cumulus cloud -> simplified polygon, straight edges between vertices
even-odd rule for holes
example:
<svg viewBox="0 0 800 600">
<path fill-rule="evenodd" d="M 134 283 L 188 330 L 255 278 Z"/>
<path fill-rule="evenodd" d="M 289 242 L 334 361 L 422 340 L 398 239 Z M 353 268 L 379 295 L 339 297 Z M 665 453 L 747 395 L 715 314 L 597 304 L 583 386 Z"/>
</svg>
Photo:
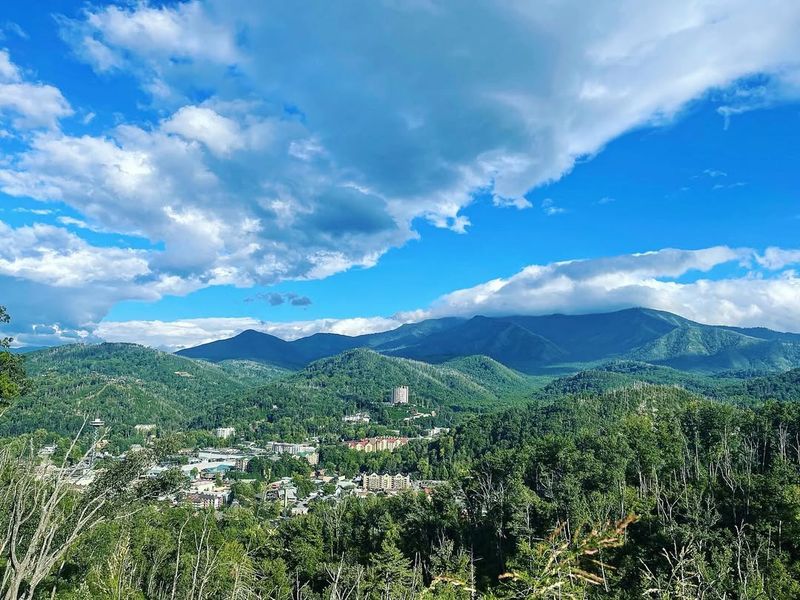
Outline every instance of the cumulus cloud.
<svg viewBox="0 0 800 600">
<path fill-rule="evenodd" d="M 67 287 L 114 281 L 132 281 L 141 276 L 149 273 L 148 263 L 142 251 L 111 247 L 92 247 L 82 239 L 60 228 L 40 224 L 13 229 L 0 221 L 0 274 L 24 279 L 57 287 Z"/>
<path fill-rule="evenodd" d="M 38 224 L 14 228 L 0 221 L 0 299 L 13 315 L 14 336 L 37 345 L 58 340 L 62 342 L 89 336 L 113 305 L 123 300 L 154 301 L 167 294 L 185 294 L 202 286 L 199 281 L 152 272 L 149 266 L 152 251 L 110 246 L 93 246 L 78 236 L 60 227 Z M 59 334 L 48 333 L 44 340 L 34 341 L 43 327 L 49 327 Z"/>
<path fill-rule="evenodd" d="M 169 133 L 176 133 L 188 139 L 196 140 L 203 143 L 213 152 L 217 154 L 227 154 L 231 151 L 240 147 L 243 141 L 242 134 L 236 121 L 222 116 L 208 108 L 193 106 L 185 106 L 163 123 L 162 129 Z"/>
<path fill-rule="evenodd" d="M 415 319 L 455 315 L 491 315 L 564 313 L 573 314 L 609 311 L 638 306 L 665 310 L 705 323 L 750 326 L 766 326 L 781 330 L 800 331 L 800 281 L 791 270 L 769 278 L 749 267 L 756 263 L 776 269 L 800 262 L 800 251 L 769 249 L 763 256 L 749 249 L 737 249 L 721 246 L 699 250 L 681 250 L 671 249 L 605 258 L 560 262 L 544 265 L 530 265 L 510 278 L 499 278 L 471 288 L 455 291 L 440 298 L 428 309 L 403 316 Z M 693 273 L 703 273 L 725 264 L 742 267 L 742 276 L 720 279 L 701 278 L 682 282 L 681 277 Z"/>
<path fill-rule="evenodd" d="M 276 201 L 294 214 L 310 206 L 328 205 L 326 187 L 347 182 L 362 195 L 361 209 L 373 206 L 402 225 L 419 217 L 463 233 L 469 222 L 460 212 L 478 191 L 490 193 L 496 206 L 530 207 L 524 195 L 535 186 L 561 177 L 579 158 L 598 152 L 609 140 L 636 126 L 664 122 L 697 96 L 759 72 L 776 80 L 796 77 L 800 45 L 795 34 L 800 12 L 796 3 L 776 1 L 757 7 L 740 0 L 724 2 L 625 2 L 614 4 L 566 2 L 533 7 L 526 3 L 474 3 L 468 8 L 446 1 L 400 8 L 390 3 L 371 3 L 366 7 L 333 2 L 305 12 L 287 4 L 254 7 L 252 3 L 209 0 L 159 7 L 141 4 L 88 9 L 83 18 L 67 24 L 66 30 L 82 32 L 74 43 L 79 49 L 87 38 L 121 57 L 141 77 L 143 88 L 172 105 L 199 87 L 215 90 L 214 102 L 231 102 L 245 97 L 267 99 L 272 116 L 285 121 L 284 106 L 301 117 L 295 125 L 306 134 L 286 144 L 283 157 L 313 163 L 306 172 L 321 185 L 286 189 L 290 177 L 262 176 L 260 183 L 281 192 Z M 209 107 L 182 106 L 161 127 L 204 143 L 216 154 L 229 153 L 241 140 L 236 131 L 241 124 Z M 248 157 L 235 166 L 240 171 L 261 158 Z M 342 263 L 364 264 L 343 254 Z M 402 243 L 408 235 L 381 242 Z M 101 69 L 107 62 L 86 58 Z M 747 35 L 756 26 L 762 35 Z"/>
<path fill-rule="evenodd" d="M 770 270 L 779 270 L 791 265 L 800 264 L 800 250 L 794 249 L 785 249 L 774 247 L 769 247 L 761 254 L 754 257 L 758 264 Z"/>
<path fill-rule="evenodd" d="M 58 89 L 50 85 L 25 81 L 19 68 L 13 63 L 7 50 L 0 49 L 0 119 L 10 120 L 14 127 L 18 129 L 38 128 L 40 127 L 53 128 L 57 126 L 59 119 L 73 114 L 73 110 Z"/>
<path fill-rule="evenodd" d="M 0 50 L 0 80 L 6 82 L 21 81 L 21 75 L 18 67 L 11 61 L 10 56 L 7 50 Z"/>
</svg>

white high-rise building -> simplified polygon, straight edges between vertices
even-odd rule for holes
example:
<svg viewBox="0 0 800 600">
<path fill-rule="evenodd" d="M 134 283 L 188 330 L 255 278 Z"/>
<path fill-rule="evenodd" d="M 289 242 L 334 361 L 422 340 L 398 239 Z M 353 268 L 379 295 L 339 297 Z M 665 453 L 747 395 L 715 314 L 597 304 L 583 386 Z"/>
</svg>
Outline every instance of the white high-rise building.
<svg viewBox="0 0 800 600">
<path fill-rule="evenodd" d="M 409 404 L 409 386 L 400 386 L 394 388 L 392 394 L 392 404 Z"/>
<path fill-rule="evenodd" d="M 215 433 L 216 437 L 223 439 L 227 439 L 227 438 L 235 436 L 235 428 L 231 427 L 220 427 L 215 429 Z"/>
</svg>

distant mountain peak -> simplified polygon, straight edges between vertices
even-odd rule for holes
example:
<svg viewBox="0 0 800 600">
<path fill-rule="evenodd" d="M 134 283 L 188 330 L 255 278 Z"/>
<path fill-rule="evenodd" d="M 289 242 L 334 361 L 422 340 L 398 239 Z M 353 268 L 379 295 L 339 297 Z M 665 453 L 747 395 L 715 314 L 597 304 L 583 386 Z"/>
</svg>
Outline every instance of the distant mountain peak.
<svg viewBox="0 0 800 600">
<path fill-rule="evenodd" d="M 462 357 L 477 355 L 487 356 L 505 366 L 527 373 L 575 372 L 583 366 L 615 360 L 636 360 L 688 370 L 709 371 L 755 369 L 768 371 L 800 366 L 800 335 L 775 332 L 762 328 L 749 329 L 704 325 L 668 312 L 644 307 L 633 307 L 611 312 L 575 315 L 557 314 L 534 316 L 516 315 L 496 316 L 477 315 L 467 319 L 452 317 L 405 324 L 392 331 L 356 336 L 320 333 L 289 342 L 269 334 L 250 329 L 230 338 L 179 351 L 180 355 L 216 362 L 231 359 L 255 361 L 296 370 L 318 359 L 358 349 L 433 363 L 441 363 Z"/>
</svg>

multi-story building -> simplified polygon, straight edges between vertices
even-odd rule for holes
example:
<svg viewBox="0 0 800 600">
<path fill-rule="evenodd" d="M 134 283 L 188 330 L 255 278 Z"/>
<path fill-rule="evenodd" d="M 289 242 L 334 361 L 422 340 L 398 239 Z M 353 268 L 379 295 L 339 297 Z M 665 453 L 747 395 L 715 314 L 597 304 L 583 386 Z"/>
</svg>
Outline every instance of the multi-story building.
<svg viewBox="0 0 800 600">
<path fill-rule="evenodd" d="M 394 388 L 392 392 L 392 404 L 396 405 L 401 404 L 409 404 L 409 386 L 400 386 Z"/>
<path fill-rule="evenodd" d="M 220 509 L 226 502 L 224 495 L 218 494 L 201 492 L 199 493 L 190 493 L 186 495 L 186 500 L 197 508 L 208 508 L 212 507 L 215 509 Z"/>
<path fill-rule="evenodd" d="M 281 442 L 267 442 L 265 446 L 268 452 L 275 454 L 288 454 L 300 458 L 304 458 L 311 466 L 318 464 L 319 456 L 316 447 L 304 444 Z"/>
<path fill-rule="evenodd" d="M 403 437 L 379 436 L 381 437 L 365 438 L 358 440 L 353 440 L 345 442 L 349 448 L 356 451 L 368 453 L 382 451 L 392 451 L 409 443 L 409 438 Z"/>
<path fill-rule="evenodd" d="M 216 437 L 224 439 L 235 436 L 235 428 L 231 427 L 220 427 L 215 429 L 215 433 Z"/>
<path fill-rule="evenodd" d="M 394 475 L 373 473 L 368 475 L 365 474 L 362 479 L 362 489 L 370 491 L 378 491 L 395 492 L 405 490 L 411 488 L 411 483 L 410 476 L 399 474 Z"/>
</svg>

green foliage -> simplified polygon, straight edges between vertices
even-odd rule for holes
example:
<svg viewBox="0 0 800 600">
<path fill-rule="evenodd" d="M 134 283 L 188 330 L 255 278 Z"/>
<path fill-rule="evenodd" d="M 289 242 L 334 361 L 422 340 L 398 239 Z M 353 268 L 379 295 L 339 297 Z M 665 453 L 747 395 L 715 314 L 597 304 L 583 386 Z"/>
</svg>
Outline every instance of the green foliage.
<svg viewBox="0 0 800 600">
<path fill-rule="evenodd" d="M 0 435 L 17 435 L 42 427 L 68 436 L 78 430 L 85 417 L 102 416 L 112 427 L 114 439 L 118 440 L 133 435 L 132 428 L 137 423 L 153 423 L 166 430 L 184 427 L 196 415 L 204 412 L 220 400 L 245 392 L 249 387 L 263 382 L 261 370 L 238 369 L 237 365 L 218 366 L 188 359 L 133 344 L 65 345 L 24 355 L 25 366 L 30 376 L 30 390 L 11 407 L 0 425 Z M 0 387 L 3 380 L 3 364 L 17 364 L 19 357 L 0 352 Z"/>
<path fill-rule="evenodd" d="M 13 354 L 8 350 L 13 338 L 5 337 L 0 337 L 0 410 L 9 406 L 11 402 L 17 398 L 25 389 L 26 380 L 21 357 Z M 0 306 L 0 324 L 6 323 L 10 322 L 10 317 L 6 311 L 5 307 Z"/>
<path fill-rule="evenodd" d="M 279 516 L 282 508 L 256 498 L 267 482 L 290 476 L 303 499 L 314 490 L 309 463 L 294 457 L 254 458 L 231 486 L 238 505 L 212 513 L 157 500 L 164 492 L 181 484 L 174 469 L 155 481 L 134 479 L 155 453 L 166 457 L 185 444 L 213 441 L 202 429 L 158 438 L 145 452 L 102 464 L 105 470 L 84 495 L 70 494 L 73 503 L 104 495 L 104 521 L 78 537 L 60 571 L 53 569 L 41 587 L 59 598 L 350 598 L 357 600 L 408 598 L 465 600 L 474 598 L 794 598 L 800 593 L 800 370 L 760 377 L 707 376 L 634 361 L 614 361 L 545 385 L 484 357 L 469 357 L 434 366 L 362 350 L 350 351 L 288 375 L 248 364 L 209 365 L 135 347 L 105 346 L 64 349 L 32 355 L 31 370 L 53 392 L 47 396 L 65 415 L 95 402 L 78 393 L 59 399 L 70 388 L 99 390 L 110 376 L 130 380 L 139 372 L 140 405 L 98 393 L 104 408 L 125 424 L 146 416 L 146 401 L 163 414 L 175 411 L 174 423 L 206 429 L 219 424 L 233 424 L 241 437 L 303 441 L 314 435 L 321 441 L 321 466 L 351 476 L 359 472 L 410 473 L 414 479 L 442 480 L 429 491 L 385 496 L 331 498 L 333 485 L 309 503 L 309 515 Z M 438 411 L 434 423 L 451 425 L 451 431 L 434 439 L 418 439 L 393 452 L 357 453 L 341 445 L 341 438 L 389 432 L 393 426 L 413 434 L 421 425 L 402 423 L 403 409 L 385 405 L 391 386 L 411 385 L 413 402 L 421 409 Z M 7 455 L 65 440 L 40 430 L 7 442 Z M 377 422 L 363 425 L 342 424 L 341 415 L 367 409 Z M 11 479 L 0 479 L 0 498 L 7 497 Z M 32 473 L 9 464 L 8 473 Z M 122 410 L 142 410 L 133 418 Z"/>
</svg>

